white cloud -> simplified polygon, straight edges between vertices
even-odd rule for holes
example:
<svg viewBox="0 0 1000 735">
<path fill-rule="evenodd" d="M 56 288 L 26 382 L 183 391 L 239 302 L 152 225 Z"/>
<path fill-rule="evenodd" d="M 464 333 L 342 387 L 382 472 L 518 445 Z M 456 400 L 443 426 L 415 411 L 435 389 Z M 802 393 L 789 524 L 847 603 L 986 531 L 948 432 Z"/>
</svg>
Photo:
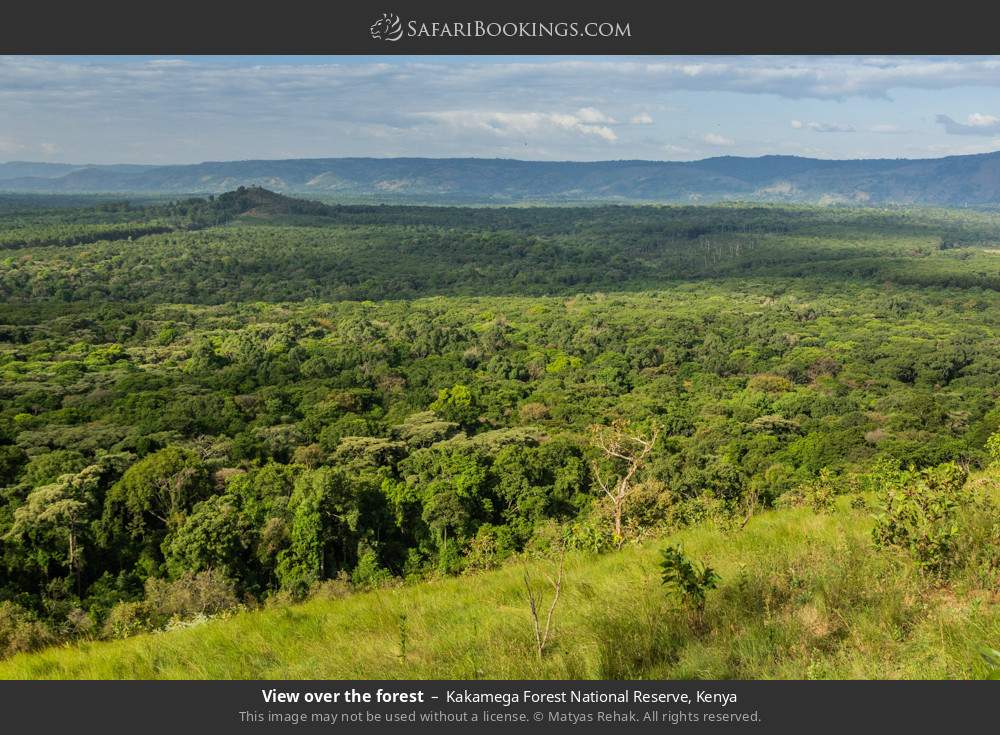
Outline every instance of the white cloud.
<svg viewBox="0 0 1000 735">
<path fill-rule="evenodd" d="M 585 107 L 577 110 L 576 117 L 582 122 L 588 124 L 615 124 L 616 120 L 596 109 L 591 107 Z"/>
<path fill-rule="evenodd" d="M 736 141 L 731 138 L 715 133 L 707 133 L 702 136 L 701 140 L 708 145 L 722 147 L 727 147 L 735 145 Z"/>
<path fill-rule="evenodd" d="M 846 133 L 855 132 L 855 128 L 849 124 L 822 122 L 813 121 L 807 122 L 803 122 L 799 120 L 791 120 L 791 127 L 795 129 L 807 129 L 814 132 L 827 133 Z"/>
<path fill-rule="evenodd" d="M 980 113 L 973 113 L 968 116 L 968 123 L 970 126 L 981 127 L 991 127 L 1000 123 L 1000 118 L 992 115 L 987 115 Z"/>
<path fill-rule="evenodd" d="M 8 136 L 0 135 L 0 154 L 7 155 L 16 154 L 24 150 L 25 147 L 16 140 Z"/>
<path fill-rule="evenodd" d="M 960 123 L 945 114 L 937 114 L 936 121 L 943 126 L 946 133 L 956 135 L 974 135 L 991 136 L 1000 133 L 1000 117 L 976 112 L 968 115 L 966 123 Z"/>
<path fill-rule="evenodd" d="M 1000 57 L 696 57 L 476 58 L 392 57 L 365 59 L 271 57 L 249 61 L 237 58 L 150 59 L 0 56 L 0 159 L 46 157 L 73 162 L 185 162 L 258 158 L 369 155 L 388 156 L 501 156 L 589 160 L 606 159 L 612 142 L 616 157 L 658 157 L 670 154 L 702 155 L 721 147 L 744 156 L 790 150 L 823 139 L 825 157 L 852 157 L 860 135 L 814 135 L 810 132 L 845 132 L 853 126 L 824 120 L 913 120 L 914 130 L 855 123 L 865 133 L 909 132 L 909 138 L 882 136 L 872 150 L 883 156 L 907 154 L 904 143 L 929 147 L 965 135 L 985 145 L 1000 135 L 1000 120 L 980 105 L 1000 88 Z M 696 131 L 716 130 L 722 120 L 740 122 L 738 142 L 716 132 L 713 143 Z M 956 120 L 940 115 L 937 127 L 917 127 L 917 122 L 948 105 L 964 111 Z M 679 141 L 691 151 L 664 152 L 664 140 Z M 804 134 L 782 136 L 778 128 L 797 115 L 791 125 Z M 802 99 L 819 100 L 805 108 Z"/>
<path fill-rule="evenodd" d="M 591 74 L 609 74 L 613 71 L 622 77 L 629 75 L 635 84 L 656 83 L 661 88 L 752 93 L 768 93 L 790 98 L 844 99 L 852 97 L 887 97 L 893 89 L 943 89 L 962 86 L 1000 87 L 1000 58 L 990 57 L 977 59 L 893 57 L 885 59 L 867 59 L 855 57 L 812 57 L 723 57 L 693 61 L 681 59 L 645 61 L 595 62 Z M 564 62 L 568 64 L 585 64 L 589 62 Z M 623 77 L 617 84 L 629 84 Z"/>
<path fill-rule="evenodd" d="M 616 142 L 617 136 L 611 128 L 598 122 L 614 123 L 613 119 L 592 108 L 583 108 L 575 113 L 479 111 L 469 110 L 452 110 L 416 113 L 418 117 L 459 128 L 484 131 L 503 136 L 524 136 L 562 131 L 597 137 L 608 142 Z"/>
<path fill-rule="evenodd" d="M 906 130 L 899 126 L 894 124 L 877 124 L 872 126 L 868 130 L 871 132 L 881 134 L 899 134 L 907 132 Z"/>
</svg>

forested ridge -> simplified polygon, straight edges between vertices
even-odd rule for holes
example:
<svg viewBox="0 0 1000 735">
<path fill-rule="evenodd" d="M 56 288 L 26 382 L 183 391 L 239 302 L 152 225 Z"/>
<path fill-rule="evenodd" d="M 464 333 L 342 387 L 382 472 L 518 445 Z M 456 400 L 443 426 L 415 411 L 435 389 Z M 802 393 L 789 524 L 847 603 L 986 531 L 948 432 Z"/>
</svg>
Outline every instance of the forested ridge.
<svg viewBox="0 0 1000 735">
<path fill-rule="evenodd" d="M 232 608 L 301 599 L 327 584 L 352 589 L 487 570 L 552 545 L 597 553 L 712 519 L 737 528 L 759 510 L 783 504 L 826 504 L 826 497 L 913 481 L 921 473 L 987 470 L 1000 453 L 1000 343 L 1000 216 L 988 212 L 725 205 L 708 207 L 464 208 L 326 205 L 248 188 L 209 199 L 51 207 L 20 201 L 0 222 L 0 656 L 72 638 L 115 638 Z M 620 470 L 594 434 L 615 425 L 654 439 L 615 534 L 608 499 L 598 482 Z M 935 556 L 919 562 L 941 579 L 947 565 Z M 936 473 L 920 481 L 948 486 Z"/>
<path fill-rule="evenodd" d="M 860 159 L 834 160 L 772 154 L 756 157 L 722 156 L 690 161 L 623 160 L 599 161 L 534 161 L 494 158 L 336 158 L 218 161 L 179 165 L 74 165 L 19 162 L 0 163 L 0 191 L 63 193 L 70 196 L 91 192 L 179 196 L 186 193 L 224 193 L 241 186 L 262 186 L 277 191 L 355 201 L 450 204 L 547 204 L 572 202 L 675 203 L 706 203 L 736 199 L 759 202 L 839 204 L 913 204 L 955 206 L 994 206 L 1000 194 L 1000 153 L 986 153 L 919 159 Z"/>
</svg>

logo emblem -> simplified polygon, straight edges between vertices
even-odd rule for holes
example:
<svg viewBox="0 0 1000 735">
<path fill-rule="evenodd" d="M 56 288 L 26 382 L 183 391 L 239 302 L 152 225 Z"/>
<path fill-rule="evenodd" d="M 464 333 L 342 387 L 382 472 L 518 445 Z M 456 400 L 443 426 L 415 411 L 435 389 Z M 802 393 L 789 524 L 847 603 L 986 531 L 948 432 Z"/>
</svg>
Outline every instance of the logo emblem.
<svg viewBox="0 0 1000 735">
<path fill-rule="evenodd" d="M 399 40 L 403 34 L 403 28 L 399 16 L 391 13 L 383 13 L 381 18 L 375 23 L 370 28 L 371 37 L 376 40 L 382 40 L 392 42 Z"/>
</svg>

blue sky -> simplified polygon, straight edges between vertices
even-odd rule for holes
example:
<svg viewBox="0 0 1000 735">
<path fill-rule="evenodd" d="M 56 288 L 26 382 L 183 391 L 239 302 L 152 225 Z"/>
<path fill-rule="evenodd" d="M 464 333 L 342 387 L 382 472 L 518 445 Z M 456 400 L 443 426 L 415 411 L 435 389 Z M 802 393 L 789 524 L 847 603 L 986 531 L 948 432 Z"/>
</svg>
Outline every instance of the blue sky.
<svg viewBox="0 0 1000 735">
<path fill-rule="evenodd" d="M 210 160 L 344 156 L 466 156 L 556 160 L 654 159 L 688 160 L 720 155 L 790 154 L 826 158 L 929 157 L 1000 150 L 1000 57 L 461 57 L 358 57 L 0 57 L 0 160 L 37 160 L 82 163 L 186 163 Z"/>
</svg>

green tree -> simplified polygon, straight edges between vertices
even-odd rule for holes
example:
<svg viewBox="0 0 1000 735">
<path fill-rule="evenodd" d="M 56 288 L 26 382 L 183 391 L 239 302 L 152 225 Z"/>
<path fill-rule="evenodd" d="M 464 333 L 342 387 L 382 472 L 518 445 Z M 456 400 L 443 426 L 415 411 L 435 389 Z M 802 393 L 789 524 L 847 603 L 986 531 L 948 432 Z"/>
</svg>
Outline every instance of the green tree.
<svg viewBox="0 0 1000 735">
<path fill-rule="evenodd" d="M 282 587 L 299 594 L 304 593 L 312 583 L 335 576 L 339 570 L 349 571 L 356 563 L 357 535 L 361 513 L 358 488 L 344 472 L 335 468 L 324 467 L 302 472 L 296 480 L 290 503 L 292 518 L 289 547 L 279 554 L 277 570 Z"/>
<path fill-rule="evenodd" d="M 429 408 L 443 420 L 457 423 L 465 427 L 473 427 L 477 424 L 480 413 L 480 409 L 474 393 L 467 385 L 457 384 L 449 388 L 443 388 L 439 391 L 437 399 Z"/>
<path fill-rule="evenodd" d="M 43 572 L 47 572 L 50 561 L 63 567 L 74 577 L 78 596 L 81 592 L 81 572 L 83 568 L 83 548 L 80 540 L 90 519 L 94 492 L 100 480 L 100 467 L 93 466 L 84 469 L 79 474 L 62 476 L 55 483 L 39 487 L 30 492 L 24 504 L 15 510 L 11 527 L 5 536 L 6 540 L 21 543 L 29 548 L 29 554 Z"/>
<path fill-rule="evenodd" d="M 208 468 L 195 451 L 176 446 L 169 446 L 146 457 L 128 469 L 121 478 L 109 491 L 105 500 L 103 523 L 108 534 L 121 528 L 120 523 L 124 521 L 126 530 L 133 538 L 144 539 L 159 537 L 167 530 L 175 528 L 182 523 L 186 514 L 195 504 L 210 494 L 212 485 Z"/>
<path fill-rule="evenodd" d="M 248 544 L 252 544 L 255 529 L 247 527 L 233 497 L 229 495 L 218 495 L 197 503 L 181 524 L 168 539 L 165 554 L 167 566 L 172 576 L 179 577 L 185 572 L 198 572 L 217 568 L 228 577 L 252 584 L 254 575 L 249 567 L 253 558 L 248 552 Z"/>
</svg>

